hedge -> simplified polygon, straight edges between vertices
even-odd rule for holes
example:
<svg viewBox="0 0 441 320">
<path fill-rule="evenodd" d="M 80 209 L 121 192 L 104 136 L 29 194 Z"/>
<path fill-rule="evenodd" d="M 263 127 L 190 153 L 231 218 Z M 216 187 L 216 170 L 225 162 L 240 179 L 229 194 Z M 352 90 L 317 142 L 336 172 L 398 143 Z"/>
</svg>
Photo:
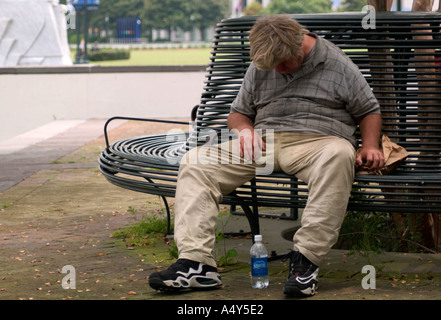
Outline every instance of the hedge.
<svg viewBox="0 0 441 320">
<path fill-rule="evenodd" d="M 118 50 L 114 49 L 107 49 L 103 50 L 93 51 L 88 54 L 88 57 L 90 61 L 96 61 L 115 60 L 120 60 L 129 59 L 130 57 L 130 52 L 129 50 L 121 49 Z"/>
</svg>

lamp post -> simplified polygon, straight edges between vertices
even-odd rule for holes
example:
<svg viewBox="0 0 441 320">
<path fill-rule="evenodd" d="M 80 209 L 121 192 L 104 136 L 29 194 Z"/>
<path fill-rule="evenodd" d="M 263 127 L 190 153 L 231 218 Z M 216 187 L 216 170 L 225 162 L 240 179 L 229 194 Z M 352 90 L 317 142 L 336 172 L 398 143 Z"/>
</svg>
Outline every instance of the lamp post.
<svg viewBox="0 0 441 320">
<path fill-rule="evenodd" d="M 106 31 L 106 39 L 107 43 L 110 43 L 109 30 L 109 16 L 107 16 L 105 17 Z"/>
<path fill-rule="evenodd" d="M 89 61 L 87 53 L 87 43 L 88 33 L 87 14 L 87 8 L 88 10 L 87 0 L 84 0 L 84 14 L 83 21 L 84 45 L 84 52 L 83 56 L 82 63 L 89 63 Z"/>
<path fill-rule="evenodd" d="M 81 56 L 80 43 L 80 31 L 79 16 L 79 11 L 77 11 L 78 13 L 76 17 L 75 23 L 76 33 L 76 51 L 75 60 L 75 64 L 77 64 L 81 63 L 80 60 Z"/>
<path fill-rule="evenodd" d="M 81 42 L 79 14 L 78 13 L 75 21 L 76 23 L 76 45 L 77 47 L 75 59 L 75 64 L 89 63 L 87 51 L 88 29 L 87 13 L 89 10 L 89 6 L 87 2 L 88 0 L 82 0 L 81 2 L 78 0 L 73 1 L 74 8 L 77 4 L 76 11 L 79 13 L 81 10 L 83 13 L 83 42 Z M 92 3 L 91 9 L 95 8 L 94 3 Z"/>
<path fill-rule="evenodd" d="M 195 17 L 193 13 L 190 17 L 191 25 L 191 42 L 194 42 L 195 40 L 195 30 L 194 23 Z"/>
</svg>

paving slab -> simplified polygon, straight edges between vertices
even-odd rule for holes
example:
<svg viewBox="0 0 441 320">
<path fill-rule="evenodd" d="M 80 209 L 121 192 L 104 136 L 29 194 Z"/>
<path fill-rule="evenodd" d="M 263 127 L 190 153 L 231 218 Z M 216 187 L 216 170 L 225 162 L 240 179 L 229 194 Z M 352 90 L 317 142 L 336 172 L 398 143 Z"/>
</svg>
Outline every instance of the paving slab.
<svg viewBox="0 0 441 320">
<path fill-rule="evenodd" d="M 74 151 L 99 136 L 103 134 L 103 128 L 106 120 L 102 119 L 93 119 L 89 120 L 83 120 L 55 121 L 0 143 L 0 160 L 1 164 L 0 173 L 0 192 L 6 190 L 15 185 L 33 173 L 48 167 L 55 161 L 61 157 Z M 83 162 L 74 164 L 65 163 L 63 167 L 80 167 L 89 166 L 96 167 L 97 164 L 95 160 L 92 164 Z M 115 126 L 121 125 L 121 121 L 116 121 L 111 125 Z"/>
</svg>

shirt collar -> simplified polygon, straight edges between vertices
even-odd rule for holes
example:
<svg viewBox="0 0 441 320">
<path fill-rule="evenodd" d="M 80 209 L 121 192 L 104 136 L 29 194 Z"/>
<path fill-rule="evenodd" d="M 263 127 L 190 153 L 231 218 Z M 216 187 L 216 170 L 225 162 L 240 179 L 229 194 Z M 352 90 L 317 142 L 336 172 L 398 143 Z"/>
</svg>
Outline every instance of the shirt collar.
<svg viewBox="0 0 441 320">
<path fill-rule="evenodd" d="M 326 41 L 312 32 L 307 35 L 314 37 L 316 41 L 313 47 L 307 56 L 306 56 L 298 70 L 290 74 L 285 75 L 291 80 L 293 80 L 303 76 L 309 73 L 320 64 L 326 60 L 327 52 L 327 48 L 323 41 Z"/>
<path fill-rule="evenodd" d="M 303 63 L 307 64 L 312 62 L 314 67 L 320 63 L 325 62 L 327 54 L 327 48 L 325 44 L 322 42 L 326 41 L 321 37 L 318 36 L 314 33 L 309 33 L 308 35 L 315 38 L 316 42 L 306 58 L 305 59 Z"/>
</svg>

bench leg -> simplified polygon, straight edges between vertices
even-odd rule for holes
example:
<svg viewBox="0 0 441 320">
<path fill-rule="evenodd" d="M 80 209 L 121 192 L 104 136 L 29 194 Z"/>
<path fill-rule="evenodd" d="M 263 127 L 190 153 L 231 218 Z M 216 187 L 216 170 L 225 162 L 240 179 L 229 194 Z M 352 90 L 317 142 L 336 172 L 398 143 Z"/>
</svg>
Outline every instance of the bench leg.
<svg viewBox="0 0 441 320">
<path fill-rule="evenodd" d="M 167 235 L 171 235 L 173 232 L 171 230 L 171 216 L 169 206 L 167 200 L 165 196 L 161 196 L 162 199 L 164 203 L 166 211 L 167 217 Z"/>
<path fill-rule="evenodd" d="M 250 232 L 253 236 L 254 239 L 254 234 L 259 234 L 260 230 L 259 221 L 259 216 L 257 211 L 253 211 L 249 206 L 244 204 L 240 204 L 241 207 L 243 211 L 244 212 L 236 211 L 236 204 L 232 204 L 234 205 L 230 205 L 230 213 L 233 215 L 245 215 L 249 223 L 250 227 Z M 243 234 L 241 233 L 246 234 L 249 232 L 243 232 L 242 230 L 238 233 Z M 234 234 L 236 233 L 231 233 Z"/>
<path fill-rule="evenodd" d="M 168 235 L 172 235 L 173 233 L 171 230 L 171 215 L 169 206 L 167 200 L 165 196 L 162 195 L 160 196 L 163 201 L 165 208 L 167 216 L 167 230 L 166 234 Z M 154 183 L 150 178 L 146 177 L 145 179 L 151 183 L 154 184 Z"/>
<path fill-rule="evenodd" d="M 244 204 L 240 204 L 240 205 L 244 212 L 246 217 L 247 217 L 251 230 L 252 238 L 254 243 L 254 235 L 259 234 L 260 232 L 259 219 L 258 212 L 253 212 L 253 211 L 249 206 Z"/>
</svg>

